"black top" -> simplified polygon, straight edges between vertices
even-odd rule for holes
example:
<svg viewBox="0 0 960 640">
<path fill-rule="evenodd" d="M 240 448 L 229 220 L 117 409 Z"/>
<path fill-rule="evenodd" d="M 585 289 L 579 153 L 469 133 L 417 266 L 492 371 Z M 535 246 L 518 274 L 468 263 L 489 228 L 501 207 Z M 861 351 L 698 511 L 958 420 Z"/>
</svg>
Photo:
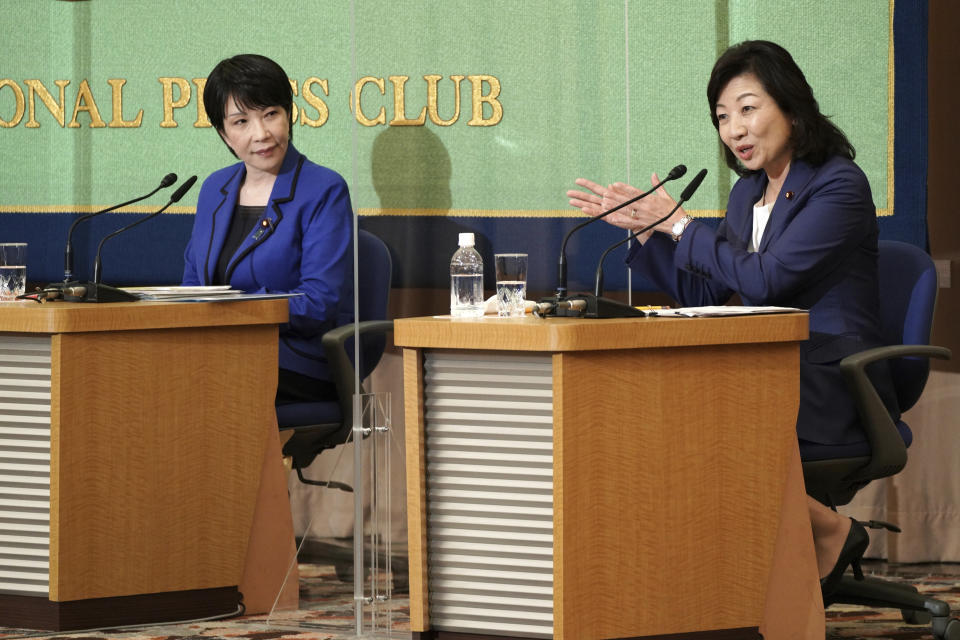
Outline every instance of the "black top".
<svg viewBox="0 0 960 640">
<path fill-rule="evenodd" d="M 226 279 L 226 271 L 234 255 L 248 233 L 253 230 L 264 211 L 266 206 L 250 206 L 236 205 L 234 213 L 223 249 L 218 260 L 212 282 L 215 285 L 230 284 Z"/>
</svg>

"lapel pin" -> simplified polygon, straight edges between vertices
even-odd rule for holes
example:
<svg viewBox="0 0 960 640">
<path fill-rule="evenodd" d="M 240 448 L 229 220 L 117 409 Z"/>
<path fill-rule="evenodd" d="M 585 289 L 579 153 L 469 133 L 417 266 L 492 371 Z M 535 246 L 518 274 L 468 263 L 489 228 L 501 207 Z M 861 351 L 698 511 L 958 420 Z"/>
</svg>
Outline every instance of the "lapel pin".
<svg viewBox="0 0 960 640">
<path fill-rule="evenodd" d="M 793 198 L 794 196 L 794 192 L 792 191 L 787 191 L 785 194 L 785 198 L 789 200 Z"/>
</svg>

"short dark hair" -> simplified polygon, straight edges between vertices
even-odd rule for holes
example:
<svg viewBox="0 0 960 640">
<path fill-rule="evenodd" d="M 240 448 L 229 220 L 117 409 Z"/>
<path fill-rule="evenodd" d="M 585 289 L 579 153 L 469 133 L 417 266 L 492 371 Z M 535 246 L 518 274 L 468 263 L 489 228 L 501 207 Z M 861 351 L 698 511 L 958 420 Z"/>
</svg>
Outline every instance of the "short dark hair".
<svg viewBox="0 0 960 640">
<path fill-rule="evenodd" d="M 831 156 L 838 155 L 854 160 L 855 149 L 842 131 L 820 112 L 818 103 L 803 73 L 788 51 L 776 43 L 762 40 L 741 42 L 728 48 L 715 63 L 707 87 L 710 115 L 715 128 L 719 128 L 716 106 L 721 92 L 732 79 L 745 73 L 753 73 L 792 123 L 791 142 L 793 157 L 820 166 Z M 741 165 L 732 151 L 723 144 L 727 165 L 741 176 L 753 173 Z"/>
<path fill-rule="evenodd" d="M 242 54 L 220 61 L 208 76 L 203 93 L 204 108 L 212 125 L 220 132 L 224 132 L 225 104 L 231 95 L 238 105 L 244 108 L 262 109 L 273 106 L 280 106 L 285 109 L 289 120 L 289 134 L 292 141 L 293 122 L 292 118 L 293 94 L 288 75 L 279 64 L 264 56 L 255 54 Z"/>
</svg>

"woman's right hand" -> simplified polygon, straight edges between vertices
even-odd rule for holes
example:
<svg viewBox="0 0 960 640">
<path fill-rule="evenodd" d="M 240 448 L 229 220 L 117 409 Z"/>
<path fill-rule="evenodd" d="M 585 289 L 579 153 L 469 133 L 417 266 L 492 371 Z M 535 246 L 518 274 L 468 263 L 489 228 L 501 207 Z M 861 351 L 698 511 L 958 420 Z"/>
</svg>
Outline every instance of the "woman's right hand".
<svg viewBox="0 0 960 640">
<path fill-rule="evenodd" d="M 640 190 L 626 183 L 615 183 L 605 187 L 584 178 L 580 178 L 575 181 L 577 185 L 590 191 L 571 190 L 567 192 L 570 204 L 588 215 L 597 216 L 641 194 Z M 676 203 L 663 187 L 659 187 L 655 192 L 631 205 L 609 215 L 604 219 L 609 223 L 633 232 L 653 223 L 669 213 Z M 642 245 L 655 229 L 668 233 L 674 221 L 686 214 L 679 208 L 670 218 L 637 237 Z M 651 177 L 651 184 L 656 185 L 660 181 L 655 172 Z"/>
<path fill-rule="evenodd" d="M 588 190 L 584 191 L 572 189 L 567 192 L 570 205 L 580 209 L 585 214 L 594 217 L 641 193 L 630 185 L 619 183 L 606 187 L 585 178 L 577 178 L 575 184 Z M 637 230 L 641 225 L 636 224 L 636 219 L 631 217 L 629 208 L 625 208 L 606 217 L 607 222 L 616 226 L 630 230 Z"/>
</svg>

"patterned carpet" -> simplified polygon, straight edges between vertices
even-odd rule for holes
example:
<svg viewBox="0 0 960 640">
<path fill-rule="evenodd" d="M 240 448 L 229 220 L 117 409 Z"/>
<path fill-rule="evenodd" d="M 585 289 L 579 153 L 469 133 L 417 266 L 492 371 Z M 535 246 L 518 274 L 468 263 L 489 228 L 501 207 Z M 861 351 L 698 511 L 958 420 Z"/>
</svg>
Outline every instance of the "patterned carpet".
<svg viewBox="0 0 960 640">
<path fill-rule="evenodd" d="M 246 616 L 216 621 L 207 621 L 125 629 L 114 629 L 55 634 L 13 629 L 0 629 L 0 640 L 11 640 L 23 638 L 58 638 L 74 640 L 213 640 L 217 639 L 264 640 L 291 638 L 298 640 L 345 640 L 356 637 L 351 583 L 338 581 L 333 566 L 301 564 L 301 610 L 294 612 L 280 612 L 272 618 L 265 616 Z M 827 640 L 853 639 L 872 640 L 919 640 L 933 637 L 928 627 L 908 625 L 902 621 L 899 611 L 837 605 L 827 610 Z M 912 565 L 891 569 L 879 563 L 864 568 L 868 572 L 912 583 L 922 592 L 935 592 L 939 598 L 948 602 L 955 615 L 960 615 L 960 565 Z M 389 635 L 383 633 L 375 636 L 401 639 L 410 638 L 408 601 L 405 593 L 395 595 L 385 613 L 389 618 L 380 621 L 382 627 L 394 629 Z"/>
</svg>

